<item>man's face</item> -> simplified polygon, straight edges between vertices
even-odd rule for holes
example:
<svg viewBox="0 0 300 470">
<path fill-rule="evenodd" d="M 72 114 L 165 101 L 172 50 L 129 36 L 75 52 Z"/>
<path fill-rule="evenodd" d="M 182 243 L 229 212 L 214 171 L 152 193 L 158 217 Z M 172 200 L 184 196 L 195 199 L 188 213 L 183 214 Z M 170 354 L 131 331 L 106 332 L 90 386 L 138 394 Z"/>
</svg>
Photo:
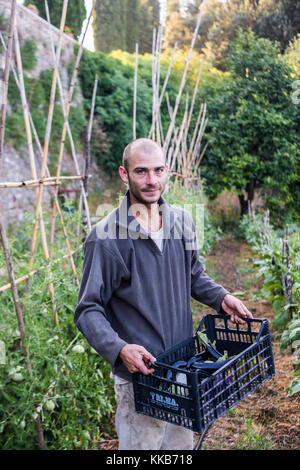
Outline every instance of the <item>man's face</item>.
<svg viewBox="0 0 300 470">
<path fill-rule="evenodd" d="M 122 167 L 120 167 L 120 175 L 123 181 L 128 183 L 132 199 L 136 202 L 148 205 L 155 203 L 158 201 L 165 188 L 167 178 L 168 170 L 163 154 L 158 150 L 154 149 L 151 153 L 146 152 L 141 149 L 135 149 L 130 157 L 128 172 Z"/>
</svg>

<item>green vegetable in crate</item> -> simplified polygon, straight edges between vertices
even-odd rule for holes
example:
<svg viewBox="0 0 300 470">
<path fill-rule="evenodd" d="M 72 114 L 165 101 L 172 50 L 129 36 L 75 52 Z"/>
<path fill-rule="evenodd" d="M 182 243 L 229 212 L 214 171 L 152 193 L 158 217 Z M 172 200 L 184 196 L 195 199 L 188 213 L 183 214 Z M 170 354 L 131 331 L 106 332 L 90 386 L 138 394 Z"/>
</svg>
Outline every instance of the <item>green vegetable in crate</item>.
<svg viewBox="0 0 300 470">
<path fill-rule="evenodd" d="M 206 334 L 198 331 L 197 334 L 199 341 L 199 343 L 203 345 L 207 351 L 211 354 L 211 356 L 217 360 L 220 358 L 224 357 L 223 356 L 219 351 L 217 351 L 212 343 L 208 338 Z"/>
</svg>

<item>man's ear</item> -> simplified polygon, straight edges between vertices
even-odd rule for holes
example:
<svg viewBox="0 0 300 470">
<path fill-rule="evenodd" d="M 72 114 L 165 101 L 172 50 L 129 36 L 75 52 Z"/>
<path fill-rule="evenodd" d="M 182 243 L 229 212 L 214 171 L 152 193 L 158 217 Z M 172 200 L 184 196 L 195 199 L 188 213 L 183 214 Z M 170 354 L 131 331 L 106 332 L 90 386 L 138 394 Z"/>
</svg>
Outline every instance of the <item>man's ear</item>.
<svg viewBox="0 0 300 470">
<path fill-rule="evenodd" d="M 120 166 L 119 169 L 119 173 L 121 178 L 124 183 L 128 183 L 128 175 L 126 169 L 122 166 Z"/>
</svg>

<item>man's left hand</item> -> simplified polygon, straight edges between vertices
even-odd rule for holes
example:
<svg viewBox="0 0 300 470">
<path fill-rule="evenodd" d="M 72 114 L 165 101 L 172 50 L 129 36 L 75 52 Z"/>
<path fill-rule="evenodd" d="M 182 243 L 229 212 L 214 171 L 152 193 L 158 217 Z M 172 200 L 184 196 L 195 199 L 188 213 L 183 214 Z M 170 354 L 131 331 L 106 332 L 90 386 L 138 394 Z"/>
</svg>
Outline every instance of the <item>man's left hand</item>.
<svg viewBox="0 0 300 470">
<path fill-rule="evenodd" d="M 246 322 L 242 319 L 245 318 L 253 318 L 252 314 L 243 303 L 237 298 L 229 294 L 226 294 L 223 300 L 221 305 L 224 311 L 230 315 L 230 318 L 232 322 L 233 322 L 242 324 Z"/>
</svg>

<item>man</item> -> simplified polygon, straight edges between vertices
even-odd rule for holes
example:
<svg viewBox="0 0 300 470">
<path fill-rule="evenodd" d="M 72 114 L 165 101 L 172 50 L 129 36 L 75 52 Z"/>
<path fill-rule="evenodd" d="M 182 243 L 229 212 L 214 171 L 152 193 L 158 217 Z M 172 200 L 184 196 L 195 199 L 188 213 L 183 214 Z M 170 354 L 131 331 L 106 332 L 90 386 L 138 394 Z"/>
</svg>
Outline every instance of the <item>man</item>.
<svg viewBox="0 0 300 470">
<path fill-rule="evenodd" d="M 148 139 L 139 139 L 127 145 L 123 155 L 123 164 L 119 169 L 121 179 L 128 185 L 129 189 L 120 206 L 95 226 L 86 240 L 82 279 L 75 316 L 75 323 L 94 349 L 111 364 L 117 402 L 116 423 L 120 450 L 149 449 L 153 450 L 166 449 L 188 450 L 193 448 L 193 434 L 190 430 L 146 416 L 135 412 L 132 382 L 132 373 L 140 372 L 146 375 L 153 373 L 154 369 L 148 369 L 142 357 L 155 361 L 157 355 L 194 334 L 190 301 L 191 296 L 218 311 L 222 309 L 230 315 L 232 321 L 243 323 L 243 318 L 253 318 L 243 303 L 207 276 L 199 260 L 197 247 L 195 243 L 195 228 L 190 217 L 184 211 L 170 206 L 162 197 L 168 175 L 168 169 L 162 149 L 154 142 Z"/>
</svg>

